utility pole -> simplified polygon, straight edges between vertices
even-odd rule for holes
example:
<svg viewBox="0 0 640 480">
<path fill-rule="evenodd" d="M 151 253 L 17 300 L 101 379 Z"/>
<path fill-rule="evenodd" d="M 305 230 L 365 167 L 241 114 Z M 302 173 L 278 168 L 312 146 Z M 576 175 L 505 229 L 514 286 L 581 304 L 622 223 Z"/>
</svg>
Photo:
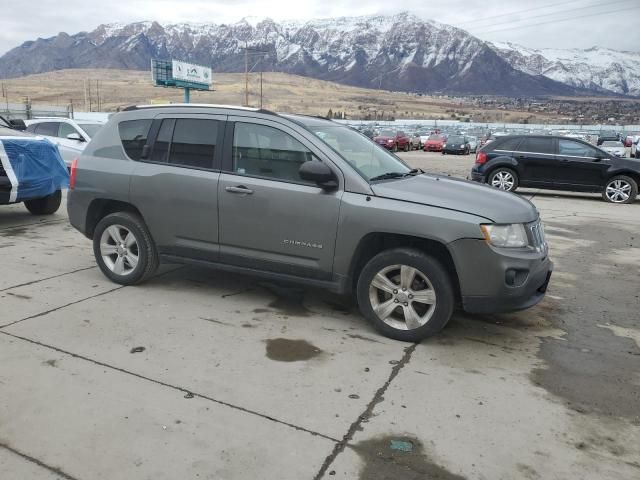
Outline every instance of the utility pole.
<svg viewBox="0 0 640 480">
<path fill-rule="evenodd" d="M 263 76 L 262 65 L 261 63 L 260 76 L 260 109 L 264 108 L 263 107 Z"/>
<path fill-rule="evenodd" d="M 85 77 L 83 84 L 84 82 L 84 110 L 87 111 L 88 102 L 87 95 L 87 80 Z"/>
<path fill-rule="evenodd" d="M 249 106 L 248 95 L 248 45 L 246 42 L 245 47 L 245 106 L 247 107 Z"/>
</svg>

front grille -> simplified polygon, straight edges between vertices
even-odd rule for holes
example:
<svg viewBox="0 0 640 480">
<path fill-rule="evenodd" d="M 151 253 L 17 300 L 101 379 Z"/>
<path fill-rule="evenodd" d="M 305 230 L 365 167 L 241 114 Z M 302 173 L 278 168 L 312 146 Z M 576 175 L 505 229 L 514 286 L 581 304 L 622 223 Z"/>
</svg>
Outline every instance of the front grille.
<svg viewBox="0 0 640 480">
<path fill-rule="evenodd" d="M 530 240 L 531 245 L 538 251 L 546 251 L 547 247 L 547 243 L 545 238 L 544 227 L 541 221 L 538 220 L 528 225 Z"/>
</svg>

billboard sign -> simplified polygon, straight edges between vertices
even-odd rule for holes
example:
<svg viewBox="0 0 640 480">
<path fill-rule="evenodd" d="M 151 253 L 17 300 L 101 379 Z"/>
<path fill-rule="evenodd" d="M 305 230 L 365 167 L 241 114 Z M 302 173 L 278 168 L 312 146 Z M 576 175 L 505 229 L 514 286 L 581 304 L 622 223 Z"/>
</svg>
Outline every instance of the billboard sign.
<svg viewBox="0 0 640 480">
<path fill-rule="evenodd" d="M 184 62 L 176 60 L 172 60 L 172 75 L 175 80 L 199 84 L 211 85 L 212 81 L 212 68 L 199 65 Z"/>
</svg>

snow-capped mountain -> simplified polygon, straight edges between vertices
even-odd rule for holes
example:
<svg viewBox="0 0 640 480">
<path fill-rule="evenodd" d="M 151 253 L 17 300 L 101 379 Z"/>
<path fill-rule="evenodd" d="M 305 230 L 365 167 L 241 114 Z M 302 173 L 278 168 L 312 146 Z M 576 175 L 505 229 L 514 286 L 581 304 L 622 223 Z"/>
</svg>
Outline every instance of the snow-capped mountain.
<svg viewBox="0 0 640 480">
<path fill-rule="evenodd" d="M 501 50 L 500 56 L 493 47 L 460 29 L 432 21 L 419 20 L 408 12 L 391 16 L 379 15 L 278 23 L 270 19 L 244 19 L 234 24 L 161 24 L 154 22 L 102 25 L 93 31 L 69 35 L 63 32 L 54 37 L 27 42 L 5 54 L 0 60 L 0 77 L 13 77 L 65 68 L 103 68 L 148 69 L 151 58 L 176 58 L 212 66 L 216 72 L 244 71 L 244 46 L 255 47 L 266 52 L 263 62 L 263 69 L 292 73 L 359 86 L 430 93 L 493 94 L 512 96 L 574 94 L 581 90 L 540 75 L 522 71 L 509 63 Z"/>
<path fill-rule="evenodd" d="M 523 72 L 533 75 L 542 75 L 568 85 L 604 92 L 611 92 L 628 95 L 640 96 L 640 52 L 627 52 L 595 47 L 587 49 L 554 49 L 550 48 L 538 49 L 527 48 L 513 43 L 500 43 L 494 42 L 492 45 L 497 53 L 515 68 Z"/>
</svg>

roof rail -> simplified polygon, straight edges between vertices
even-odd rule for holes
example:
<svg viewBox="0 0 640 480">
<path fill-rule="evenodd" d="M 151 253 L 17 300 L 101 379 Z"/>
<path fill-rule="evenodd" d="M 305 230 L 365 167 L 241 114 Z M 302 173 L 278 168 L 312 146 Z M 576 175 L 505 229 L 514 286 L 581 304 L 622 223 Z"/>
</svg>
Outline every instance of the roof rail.
<svg viewBox="0 0 640 480">
<path fill-rule="evenodd" d="M 138 105 L 129 105 L 120 111 L 132 111 L 142 109 L 165 108 L 217 108 L 224 108 L 238 110 L 248 111 L 265 114 L 277 115 L 277 113 L 262 108 L 258 108 L 239 106 L 235 105 L 213 104 L 180 103 L 172 103 L 168 104 Z"/>
</svg>

